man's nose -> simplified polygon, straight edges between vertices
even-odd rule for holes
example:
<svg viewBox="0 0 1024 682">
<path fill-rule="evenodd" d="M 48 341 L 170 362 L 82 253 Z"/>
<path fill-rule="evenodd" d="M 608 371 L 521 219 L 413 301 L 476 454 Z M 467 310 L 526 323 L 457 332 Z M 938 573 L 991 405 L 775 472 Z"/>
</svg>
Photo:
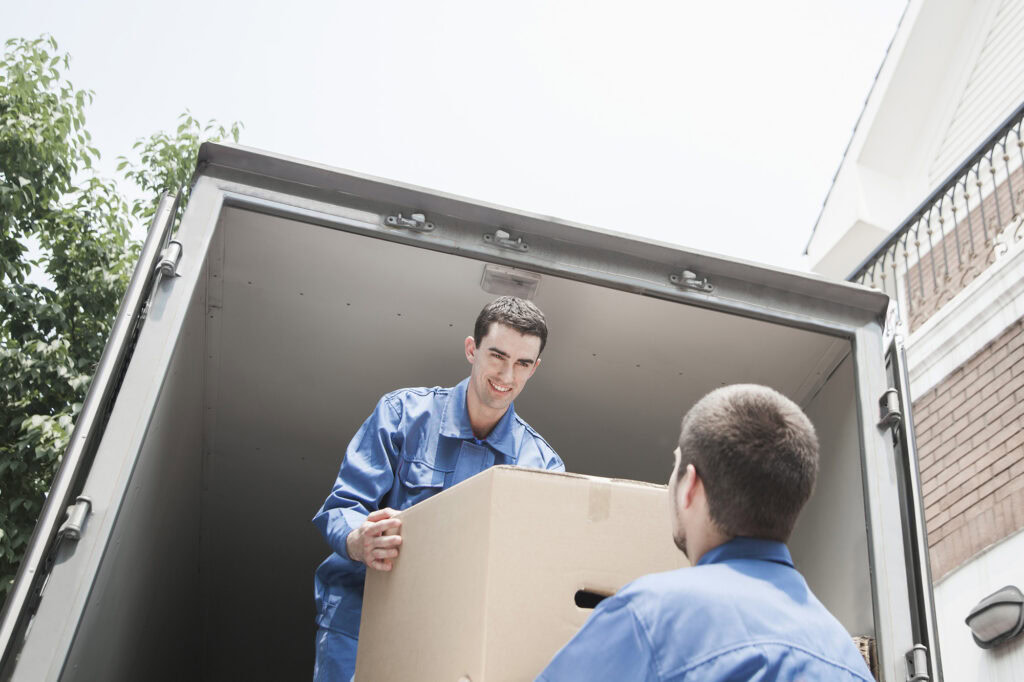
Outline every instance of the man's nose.
<svg viewBox="0 0 1024 682">
<path fill-rule="evenodd" d="M 508 385 L 510 385 L 514 375 L 511 363 L 503 363 L 500 370 L 500 377 L 502 381 Z"/>
</svg>

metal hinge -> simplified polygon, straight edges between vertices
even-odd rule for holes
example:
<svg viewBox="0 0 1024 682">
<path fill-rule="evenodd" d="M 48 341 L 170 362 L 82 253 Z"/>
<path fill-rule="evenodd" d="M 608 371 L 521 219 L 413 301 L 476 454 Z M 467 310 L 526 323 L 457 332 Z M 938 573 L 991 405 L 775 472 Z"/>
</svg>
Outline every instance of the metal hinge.
<svg viewBox="0 0 1024 682">
<path fill-rule="evenodd" d="M 75 503 L 67 507 L 65 520 L 58 529 L 53 542 L 50 546 L 42 573 L 46 578 L 34 588 L 25 603 L 29 613 L 35 614 L 47 584 L 49 575 L 56 560 L 60 547 L 65 540 L 77 541 L 81 538 L 85 523 L 91 510 L 91 498 L 84 496 L 78 496 Z"/>
<path fill-rule="evenodd" d="M 710 293 L 715 288 L 709 282 L 707 278 L 700 278 L 695 272 L 688 270 L 684 270 L 679 274 L 674 273 L 669 276 L 669 281 L 676 286 L 687 288 L 707 293 Z"/>
<path fill-rule="evenodd" d="M 182 244 L 176 240 L 171 240 L 168 244 L 161 252 L 157 263 L 154 269 L 154 275 L 160 275 L 169 277 L 177 275 L 176 271 L 181 259 L 183 252 Z"/>
<path fill-rule="evenodd" d="M 907 667 L 907 682 L 930 682 L 930 678 L 928 664 L 928 651 L 927 647 L 921 644 L 917 644 L 909 651 L 905 655 Z"/>
<path fill-rule="evenodd" d="M 409 217 L 405 217 L 401 212 L 396 215 L 391 215 L 386 217 L 385 224 L 391 227 L 411 230 L 421 232 L 428 232 L 433 230 L 436 226 L 431 222 L 427 221 L 424 213 L 413 213 Z"/>
<path fill-rule="evenodd" d="M 901 320 L 898 303 L 891 299 L 888 305 L 884 321 L 883 332 L 883 347 L 888 348 L 896 337 L 900 332 Z"/>
<path fill-rule="evenodd" d="M 145 320 L 151 307 L 152 298 L 160 282 L 163 277 L 177 277 L 177 269 L 183 254 L 182 244 L 176 240 L 171 240 L 161 252 L 151 275 L 154 279 L 149 298 L 140 311 L 140 320 Z"/>
<path fill-rule="evenodd" d="M 529 250 L 529 246 L 522 237 L 512 238 L 509 232 L 503 229 L 498 229 L 492 234 L 485 234 L 483 238 L 485 242 L 501 247 L 525 252 Z"/>
<path fill-rule="evenodd" d="M 887 428 L 898 429 L 902 421 L 902 415 L 900 407 L 899 393 L 896 388 L 888 388 L 882 395 L 879 400 L 880 412 L 880 419 L 878 423 L 878 428 Z"/>
<path fill-rule="evenodd" d="M 65 521 L 60 527 L 57 533 L 57 544 L 66 539 L 76 541 L 80 539 L 86 520 L 91 510 L 91 499 L 84 496 L 78 496 L 75 503 L 67 508 Z"/>
</svg>

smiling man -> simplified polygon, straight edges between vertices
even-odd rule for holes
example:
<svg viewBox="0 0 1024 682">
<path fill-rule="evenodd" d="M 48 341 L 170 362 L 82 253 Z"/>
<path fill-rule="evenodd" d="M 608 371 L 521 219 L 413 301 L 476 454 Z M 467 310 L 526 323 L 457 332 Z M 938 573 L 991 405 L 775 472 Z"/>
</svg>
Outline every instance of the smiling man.
<svg viewBox="0 0 1024 682">
<path fill-rule="evenodd" d="M 401 548 L 401 522 L 396 513 L 498 463 L 563 471 L 565 466 L 545 440 L 514 412 L 513 402 L 539 366 L 548 331 L 543 313 L 531 302 L 513 297 L 501 297 L 488 304 L 477 317 L 473 336 L 465 338 L 465 355 L 471 366 L 470 376 L 452 388 L 408 388 L 385 395 L 348 445 L 334 488 L 313 520 L 333 551 L 315 572 L 315 598 L 317 609 L 316 663 L 314 681 L 348 682 L 354 673 L 366 567 L 389 572 Z"/>
</svg>

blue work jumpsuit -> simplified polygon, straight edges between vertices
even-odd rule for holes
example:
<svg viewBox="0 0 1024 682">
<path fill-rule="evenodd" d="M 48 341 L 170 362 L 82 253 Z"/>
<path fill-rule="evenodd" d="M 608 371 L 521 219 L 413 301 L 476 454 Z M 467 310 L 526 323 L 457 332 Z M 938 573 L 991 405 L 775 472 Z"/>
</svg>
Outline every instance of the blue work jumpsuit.
<svg viewBox="0 0 1024 682">
<path fill-rule="evenodd" d="M 695 567 L 644 576 L 600 603 L 576 636 L 561 649 L 538 678 L 537 682 L 590 681 L 699 682 L 711 680 L 873 682 L 873 678 L 849 634 L 815 597 L 794 565 L 784 543 L 740 536 L 707 552 Z"/>
<path fill-rule="evenodd" d="M 502 464 L 565 471 L 561 459 L 540 435 L 516 414 L 512 405 L 483 442 L 474 438 L 466 405 L 467 378 L 453 388 L 408 388 L 385 395 L 348 445 L 334 488 L 313 520 L 333 551 L 315 572 L 315 591 L 318 631 L 316 640 L 317 660 L 314 680 L 348 682 L 354 672 L 366 566 L 347 557 L 346 540 L 351 531 L 361 526 L 370 512 L 387 506 L 400 511 L 492 466 Z"/>
</svg>

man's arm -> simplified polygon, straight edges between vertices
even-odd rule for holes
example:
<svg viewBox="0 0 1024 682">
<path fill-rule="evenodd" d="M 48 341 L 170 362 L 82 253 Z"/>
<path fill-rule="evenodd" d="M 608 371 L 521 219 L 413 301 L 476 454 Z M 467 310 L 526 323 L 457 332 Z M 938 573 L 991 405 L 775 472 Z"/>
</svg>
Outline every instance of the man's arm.
<svg viewBox="0 0 1024 682">
<path fill-rule="evenodd" d="M 536 678 L 537 682 L 568 682 L 578 680 L 653 681 L 658 680 L 652 647 L 648 634 L 627 600 L 621 597 L 610 597 L 601 602 L 579 632 L 557 654 L 541 674 Z"/>
<path fill-rule="evenodd" d="M 391 570 L 391 560 L 398 554 L 400 520 L 392 518 L 397 512 L 390 509 L 379 509 L 380 503 L 393 485 L 397 458 L 404 439 L 400 431 L 401 412 L 385 395 L 349 443 L 332 491 L 313 520 L 334 552 L 343 559 L 363 563 L 380 570 Z"/>
</svg>

